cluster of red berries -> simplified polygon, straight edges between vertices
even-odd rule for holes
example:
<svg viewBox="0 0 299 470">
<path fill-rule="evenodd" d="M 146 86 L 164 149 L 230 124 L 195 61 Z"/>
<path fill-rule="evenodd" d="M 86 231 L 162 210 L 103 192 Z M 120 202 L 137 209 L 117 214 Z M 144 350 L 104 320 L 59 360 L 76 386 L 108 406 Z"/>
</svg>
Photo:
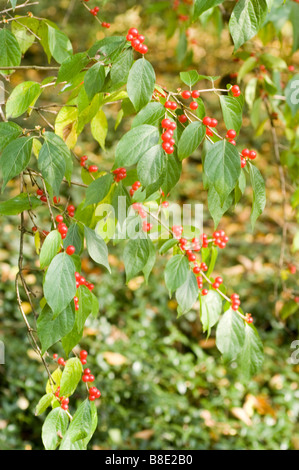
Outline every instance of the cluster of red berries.
<svg viewBox="0 0 299 470">
<path fill-rule="evenodd" d="M 208 235 L 204 233 L 201 235 L 202 243 L 202 248 L 207 248 L 208 246 Z"/>
<path fill-rule="evenodd" d="M 60 401 L 61 407 L 63 410 L 67 411 L 69 407 L 69 398 L 64 397 L 60 397 L 60 386 L 58 386 L 55 392 L 55 397 Z"/>
<path fill-rule="evenodd" d="M 72 218 L 73 216 L 74 218 L 75 208 L 73 205 L 68 205 L 67 208 L 67 210 L 68 216 Z"/>
<path fill-rule="evenodd" d="M 223 230 L 219 230 L 221 231 L 215 231 L 213 234 L 213 238 L 214 244 L 220 248 L 220 249 L 224 249 L 229 240 L 229 236 L 228 238 Z"/>
<path fill-rule="evenodd" d="M 213 282 L 212 286 L 214 289 L 218 289 L 223 282 L 223 281 L 222 277 L 218 276 L 217 278 L 216 276 L 214 283 Z"/>
<path fill-rule="evenodd" d="M 142 230 L 147 233 L 150 232 L 153 227 L 154 226 L 150 223 L 146 223 L 148 222 L 144 221 L 142 226 Z"/>
<path fill-rule="evenodd" d="M 236 145 L 236 143 L 234 139 L 235 139 L 237 134 L 235 130 L 231 129 L 229 130 L 228 130 L 226 135 L 225 137 L 232 145 Z"/>
<path fill-rule="evenodd" d="M 188 91 L 190 90 L 185 90 L 181 92 L 181 94 L 182 98 L 187 100 L 191 98 L 196 99 L 197 99 L 200 97 L 200 93 L 198 90 Z M 189 105 L 190 109 L 192 110 L 196 110 L 198 107 L 198 103 L 195 101 L 191 101 Z M 185 121 L 184 117 L 183 120 Z"/>
<path fill-rule="evenodd" d="M 131 197 L 133 197 L 134 193 L 141 187 L 141 183 L 138 181 L 136 181 L 132 186 L 129 192 L 130 192 Z"/>
<path fill-rule="evenodd" d="M 173 101 L 167 100 L 164 105 L 165 108 L 168 109 L 172 110 L 176 110 L 178 105 L 177 104 L 177 103 Z"/>
<path fill-rule="evenodd" d="M 181 239 L 181 238 L 183 231 L 183 227 L 181 226 L 174 226 L 172 227 L 172 231 L 173 233 L 175 238 L 180 239 Z"/>
<path fill-rule="evenodd" d="M 90 12 L 93 16 L 97 16 L 97 15 L 99 11 L 99 7 L 95 6 L 97 7 L 93 7 L 95 8 L 89 10 Z"/>
<path fill-rule="evenodd" d="M 111 24 L 106 22 L 102 22 L 101 25 L 103 27 L 109 29 L 111 25 Z"/>
<path fill-rule="evenodd" d="M 247 313 L 245 317 L 245 321 L 249 324 L 252 324 L 254 320 L 253 319 L 250 313 Z"/>
<path fill-rule="evenodd" d="M 131 46 L 132 46 L 134 50 L 142 54 L 146 54 L 148 51 L 148 47 L 144 44 L 145 38 L 143 35 L 139 34 L 138 30 L 135 28 L 130 28 L 126 37 L 127 41 L 131 42 Z"/>
<path fill-rule="evenodd" d="M 143 208 L 142 203 L 134 203 L 132 206 L 134 210 L 138 212 L 139 216 L 143 219 L 144 219 L 148 216 L 147 215 Z"/>
<path fill-rule="evenodd" d="M 58 223 L 57 229 L 60 234 L 62 239 L 65 239 L 67 235 L 68 229 L 67 225 L 63 222 L 63 216 L 61 215 L 57 215 L 56 218 L 56 220 Z"/>
<path fill-rule="evenodd" d="M 92 165 L 86 166 L 86 161 L 88 160 L 88 156 L 85 155 L 81 157 L 80 161 L 80 165 L 85 168 L 91 173 L 95 173 L 98 172 L 98 167 L 96 165 Z"/>
<path fill-rule="evenodd" d="M 231 295 L 231 300 L 232 304 L 231 308 L 235 311 L 238 311 L 239 308 L 241 303 L 240 300 L 240 298 L 238 294 L 235 293 Z"/>
<path fill-rule="evenodd" d="M 126 178 L 127 174 L 126 171 L 126 169 L 121 167 L 114 170 L 113 173 L 115 176 L 114 178 L 115 182 L 118 182 Z"/>
<path fill-rule="evenodd" d="M 163 129 L 163 132 L 161 137 L 163 141 L 162 146 L 163 150 L 168 154 L 172 154 L 174 151 L 175 140 L 173 137 L 174 130 L 177 128 L 176 123 L 166 118 L 162 120 L 161 125 Z"/>
<path fill-rule="evenodd" d="M 243 149 L 240 156 L 241 160 L 241 168 L 243 168 L 245 167 L 247 163 L 247 159 L 254 160 L 257 156 L 257 152 L 253 151 L 255 150 L 250 150 L 246 148 L 247 149 Z"/>
<path fill-rule="evenodd" d="M 93 290 L 95 286 L 91 283 L 86 280 L 79 272 L 75 272 L 76 286 L 77 290 L 78 289 L 80 285 L 84 285 L 91 291 Z"/>
<path fill-rule="evenodd" d="M 95 379 L 94 375 L 91 374 L 91 370 L 89 368 L 85 368 L 83 372 L 82 381 L 87 384 L 92 383 L 93 383 Z M 96 399 L 101 397 L 101 393 L 95 386 L 89 388 L 89 399 L 90 401 L 94 401 Z M 87 351 L 83 350 L 81 351 L 80 352 L 80 359 L 82 364 L 85 365 L 87 361 L 88 354 Z"/>
<path fill-rule="evenodd" d="M 56 360 L 57 360 L 58 364 L 62 366 L 63 368 L 66 364 L 66 363 L 64 359 L 65 358 L 59 357 L 58 359 L 58 354 L 53 354 L 53 359 Z"/>
<path fill-rule="evenodd" d="M 234 97 L 239 97 L 241 95 L 241 91 L 238 85 L 233 85 L 235 86 L 232 86 L 230 90 Z"/>
<path fill-rule="evenodd" d="M 37 195 L 40 196 L 40 200 L 43 202 L 47 202 L 47 198 L 42 189 L 38 188 L 36 192 Z"/>
</svg>

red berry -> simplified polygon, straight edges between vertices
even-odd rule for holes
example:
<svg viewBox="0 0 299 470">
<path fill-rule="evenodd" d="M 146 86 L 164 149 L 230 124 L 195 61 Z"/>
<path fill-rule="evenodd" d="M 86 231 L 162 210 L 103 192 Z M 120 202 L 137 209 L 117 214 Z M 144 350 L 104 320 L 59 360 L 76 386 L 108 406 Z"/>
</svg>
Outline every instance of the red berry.
<svg viewBox="0 0 299 470">
<path fill-rule="evenodd" d="M 202 293 L 203 297 L 204 296 L 208 294 L 208 290 L 207 289 L 203 289 L 201 293 Z"/>
<path fill-rule="evenodd" d="M 66 253 L 69 255 L 73 255 L 75 252 L 76 251 L 74 246 L 70 245 L 66 248 Z"/>
<path fill-rule="evenodd" d="M 130 28 L 128 32 L 128 34 L 132 35 L 134 38 L 138 36 L 138 30 L 135 28 Z"/>
<path fill-rule="evenodd" d="M 81 352 L 80 350 L 80 358 L 86 359 L 88 355 L 88 352 L 86 350 L 82 350 Z"/>
<path fill-rule="evenodd" d="M 192 97 L 195 99 L 199 98 L 200 96 L 200 92 L 198 90 L 194 90 L 192 93 Z"/>
<path fill-rule="evenodd" d="M 82 381 L 85 383 L 89 382 L 90 376 L 88 375 L 83 375 L 82 377 Z"/>
<path fill-rule="evenodd" d="M 90 165 L 88 169 L 89 172 L 92 173 L 98 172 L 98 167 L 95 165 Z"/>
<path fill-rule="evenodd" d="M 202 121 L 205 126 L 210 126 L 211 124 L 211 120 L 212 122 L 211 118 L 206 116 L 206 117 L 203 118 L 203 121 Z"/>
<path fill-rule="evenodd" d="M 190 109 L 195 110 L 198 108 L 198 103 L 194 101 L 193 100 L 190 104 Z"/>
<path fill-rule="evenodd" d="M 63 358 L 61 356 L 58 360 L 58 364 L 62 366 L 65 366 L 65 362 Z"/>
<path fill-rule="evenodd" d="M 138 48 L 138 52 L 140 52 L 142 54 L 146 54 L 148 52 L 148 48 L 145 44 L 141 44 Z"/>
<path fill-rule="evenodd" d="M 170 127 L 171 121 L 168 119 L 166 118 L 162 120 L 161 124 L 162 128 L 169 129 Z"/>
<path fill-rule="evenodd" d="M 257 153 L 254 151 L 250 151 L 249 155 L 249 159 L 253 160 L 254 159 L 257 157 Z"/>
<path fill-rule="evenodd" d="M 60 202 L 60 197 L 57 198 L 56 195 L 53 199 L 53 201 L 55 204 L 59 204 Z"/>
<path fill-rule="evenodd" d="M 187 121 L 187 116 L 183 114 L 178 117 L 179 122 L 184 123 Z"/>
<path fill-rule="evenodd" d="M 56 221 L 59 223 L 63 222 L 63 216 L 61 215 L 57 215 L 56 217 Z"/>
<path fill-rule="evenodd" d="M 37 189 L 36 194 L 40 196 L 42 196 L 44 193 L 42 189 Z"/>
<path fill-rule="evenodd" d="M 191 92 L 187 90 L 183 90 L 185 91 L 182 91 L 181 95 L 183 99 L 189 99 L 191 96 Z"/>
<path fill-rule="evenodd" d="M 233 139 L 235 138 L 237 134 L 235 130 L 231 129 L 227 131 L 226 137 L 229 139 Z"/>
</svg>

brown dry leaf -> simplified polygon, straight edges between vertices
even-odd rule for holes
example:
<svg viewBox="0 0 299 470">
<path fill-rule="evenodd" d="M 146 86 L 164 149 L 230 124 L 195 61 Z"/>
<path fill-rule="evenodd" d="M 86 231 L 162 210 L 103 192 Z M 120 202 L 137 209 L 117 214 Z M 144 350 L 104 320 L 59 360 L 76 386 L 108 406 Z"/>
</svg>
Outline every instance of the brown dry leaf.
<svg viewBox="0 0 299 470">
<path fill-rule="evenodd" d="M 122 354 L 108 351 L 107 351 L 103 353 L 104 360 L 105 359 L 108 363 L 108 364 L 116 366 L 119 366 L 124 364 L 127 363 L 127 358 L 124 356 Z"/>
<path fill-rule="evenodd" d="M 234 414 L 232 415 L 241 421 L 248 426 L 252 426 L 252 422 L 250 418 L 246 412 L 243 408 L 236 407 L 231 409 L 231 413 Z"/>
<path fill-rule="evenodd" d="M 203 349 L 210 349 L 215 347 L 216 342 L 215 338 L 210 338 L 208 339 L 204 339 L 199 341 L 199 346 Z"/>
<path fill-rule="evenodd" d="M 137 439 L 147 440 L 151 438 L 154 434 L 154 430 L 149 429 L 145 429 L 145 430 L 140 431 L 134 434 L 133 437 Z"/>
<path fill-rule="evenodd" d="M 256 401 L 255 403 L 255 407 L 257 411 L 260 415 L 264 415 L 268 414 L 274 417 L 276 416 L 276 412 L 272 407 L 270 404 L 268 396 L 260 395 L 256 397 L 255 396 Z"/>
<path fill-rule="evenodd" d="M 128 336 L 123 332 L 121 330 L 114 326 L 112 326 L 110 335 L 107 339 L 107 344 L 113 344 L 117 341 L 121 341 L 128 342 L 129 340 Z"/>
</svg>

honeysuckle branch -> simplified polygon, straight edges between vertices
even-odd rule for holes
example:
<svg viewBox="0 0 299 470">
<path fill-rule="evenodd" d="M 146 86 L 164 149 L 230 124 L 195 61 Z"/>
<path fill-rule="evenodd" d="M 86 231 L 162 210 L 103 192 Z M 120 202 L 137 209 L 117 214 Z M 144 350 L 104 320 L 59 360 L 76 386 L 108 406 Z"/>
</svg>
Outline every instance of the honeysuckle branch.
<svg viewBox="0 0 299 470">
<path fill-rule="evenodd" d="M 29 0 L 27 0 L 27 1 L 20 5 L 16 5 L 13 9 L 12 7 L 4 10 L 0 11 L 0 16 L 11 11 L 14 11 L 18 9 L 24 8 L 30 6 L 37 5 L 39 4 L 38 0 L 37 2 L 29 2 Z"/>
<path fill-rule="evenodd" d="M 172 237 L 175 238 L 174 233 L 167 225 L 163 223 L 161 219 L 151 212 L 147 211 L 144 207 L 144 212 L 150 217 L 151 217 L 155 220 L 162 226 L 163 226 Z M 216 289 L 213 288 L 221 297 L 231 304 L 232 300 L 218 288 Z M 205 273 L 205 272 L 201 270 L 200 274 L 206 281 L 209 285 L 213 285 L 213 283 L 208 277 Z M 245 322 L 246 320 L 246 316 L 242 314 L 243 313 L 238 310 L 234 310 L 236 314 L 238 314 Z M 180 249 L 183 255 L 185 255 L 185 253 L 183 249 L 179 246 Z"/>
<path fill-rule="evenodd" d="M 50 372 L 47 364 L 41 352 L 40 348 L 34 335 L 34 331 L 31 326 L 24 311 L 22 304 L 22 300 L 20 295 L 19 284 L 19 278 L 21 282 L 25 292 L 27 298 L 31 305 L 32 305 L 29 291 L 28 290 L 26 282 L 23 275 L 23 263 L 24 241 L 24 235 L 26 231 L 25 227 L 24 212 L 22 212 L 20 216 L 21 217 L 20 234 L 19 252 L 18 263 L 18 272 L 15 279 L 15 287 L 17 299 L 18 306 L 26 327 L 28 335 L 32 344 L 33 348 L 36 353 L 40 358 L 47 373 L 49 379 L 49 383 L 55 385 L 55 381 L 54 381 Z M 20 193 L 24 193 L 24 186 L 23 173 L 21 173 L 20 178 Z"/>
</svg>

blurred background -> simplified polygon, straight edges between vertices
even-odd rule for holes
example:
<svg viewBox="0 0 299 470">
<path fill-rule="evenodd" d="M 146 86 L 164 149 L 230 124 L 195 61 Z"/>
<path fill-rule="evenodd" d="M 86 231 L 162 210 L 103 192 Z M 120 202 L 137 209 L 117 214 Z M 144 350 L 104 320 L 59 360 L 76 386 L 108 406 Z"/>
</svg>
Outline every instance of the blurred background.
<svg viewBox="0 0 299 470">
<path fill-rule="evenodd" d="M 240 294 L 245 311 L 252 313 L 265 346 L 265 362 L 259 374 L 248 384 L 240 383 L 235 365 L 225 367 L 215 346 L 214 334 L 207 340 L 199 322 L 199 304 L 184 317 L 177 319 L 176 302 L 169 299 L 163 280 L 163 269 L 167 260 L 160 256 L 146 287 L 143 277 L 134 278 L 126 287 L 122 257 L 123 245 L 109 246 L 112 276 L 101 270 L 86 256 L 82 262 L 82 269 L 95 287 L 94 293 L 99 298 L 100 314 L 98 319 L 89 319 L 81 346 L 89 351 L 88 365 L 96 377 L 96 385 L 101 391 L 98 428 L 91 442 L 92 449 L 299 449 L 299 366 L 291 363 L 291 343 L 298 338 L 298 310 L 285 318 L 279 313 L 288 299 L 274 292 L 279 274 L 277 269 L 281 242 L 282 201 L 278 170 L 274 159 L 269 128 L 257 134 L 245 114 L 244 126 L 238 141 L 241 147 L 255 148 L 259 154 L 256 164 L 267 182 L 267 207 L 253 234 L 250 225 L 252 194 L 249 187 L 235 209 L 222 218 L 219 228 L 225 230 L 230 238 L 227 248 L 220 253 L 217 270 L 231 290 Z M 149 50 L 148 57 L 156 71 L 158 83 L 174 90 L 182 85 L 179 79 L 179 71 L 195 68 L 202 75 L 221 76 L 223 83 L 232 82 L 241 65 L 232 57 L 233 47 L 225 23 L 229 19 L 218 10 L 213 16 L 205 15 L 200 23 L 189 25 L 190 2 L 121 0 L 101 2 L 90 0 L 89 7 L 100 6 L 100 18 L 112 24 L 109 30 L 103 29 L 77 0 L 41 0 L 38 5 L 31 7 L 34 14 L 54 21 L 71 39 L 75 52 L 84 51 L 104 35 L 125 34 L 132 25 L 145 35 Z M 44 416 L 34 417 L 35 407 L 45 388 L 46 378 L 43 367 L 31 347 L 16 303 L 14 285 L 17 266 L 19 244 L 18 217 L 1 217 L 0 252 L 0 339 L 5 343 L 5 365 L 0 365 L 0 449 L 42 449 L 40 434 Z M 118 139 L 130 128 L 131 116 L 126 117 L 118 128 L 114 129 L 119 106 L 115 105 L 105 108 L 109 126 L 105 153 L 100 149 L 88 130 L 81 135 L 75 149 L 78 155 L 88 154 L 90 160 L 104 168 L 111 168 Z M 207 206 L 201 175 L 201 156 L 199 152 L 183 162 L 182 178 L 168 199 L 182 203 L 199 201 L 205 204 L 205 231 L 210 234 L 214 228 Z M 35 264 L 36 269 L 26 272 L 26 280 L 40 301 L 42 280 L 33 238 L 26 237 L 24 266 Z M 299 67 L 299 53 L 292 56 L 287 24 L 282 46 L 274 36 L 266 49 L 281 55 L 287 62 Z M 13 87 L 25 79 L 40 81 L 50 75 L 31 70 L 15 73 L 6 87 Z M 40 45 L 34 44 L 25 55 L 23 64 L 48 64 Z M 217 97 L 210 95 L 204 98 L 207 110 L 220 121 L 219 131 L 224 131 Z M 283 273 L 284 281 L 291 290 L 296 288 L 298 278 L 287 269 L 291 258 L 286 258 L 287 262 Z M 37 225 L 50 231 L 50 222 L 45 211 L 39 208 Z M 9 185 L 0 200 L 17 195 L 20 188 L 16 182 Z M 83 194 L 79 188 L 72 188 L 71 201 L 77 206 L 82 200 Z M 259 37 L 249 46 L 256 51 L 263 51 L 263 40 Z M 295 232 L 295 215 L 289 205 L 290 234 Z M 48 125 L 33 115 L 28 120 L 28 128 L 34 124 Z M 30 321 L 34 322 L 29 304 L 23 304 Z M 50 103 L 58 99 L 51 88 L 47 97 Z M 72 400 L 81 400 L 85 393 L 82 386 L 82 396 L 79 388 Z M 51 352 L 64 353 L 58 344 Z M 67 194 L 61 193 L 62 200 L 67 202 Z M 46 116 L 53 123 L 53 115 Z M 79 166 L 76 177 L 80 178 Z"/>
</svg>

